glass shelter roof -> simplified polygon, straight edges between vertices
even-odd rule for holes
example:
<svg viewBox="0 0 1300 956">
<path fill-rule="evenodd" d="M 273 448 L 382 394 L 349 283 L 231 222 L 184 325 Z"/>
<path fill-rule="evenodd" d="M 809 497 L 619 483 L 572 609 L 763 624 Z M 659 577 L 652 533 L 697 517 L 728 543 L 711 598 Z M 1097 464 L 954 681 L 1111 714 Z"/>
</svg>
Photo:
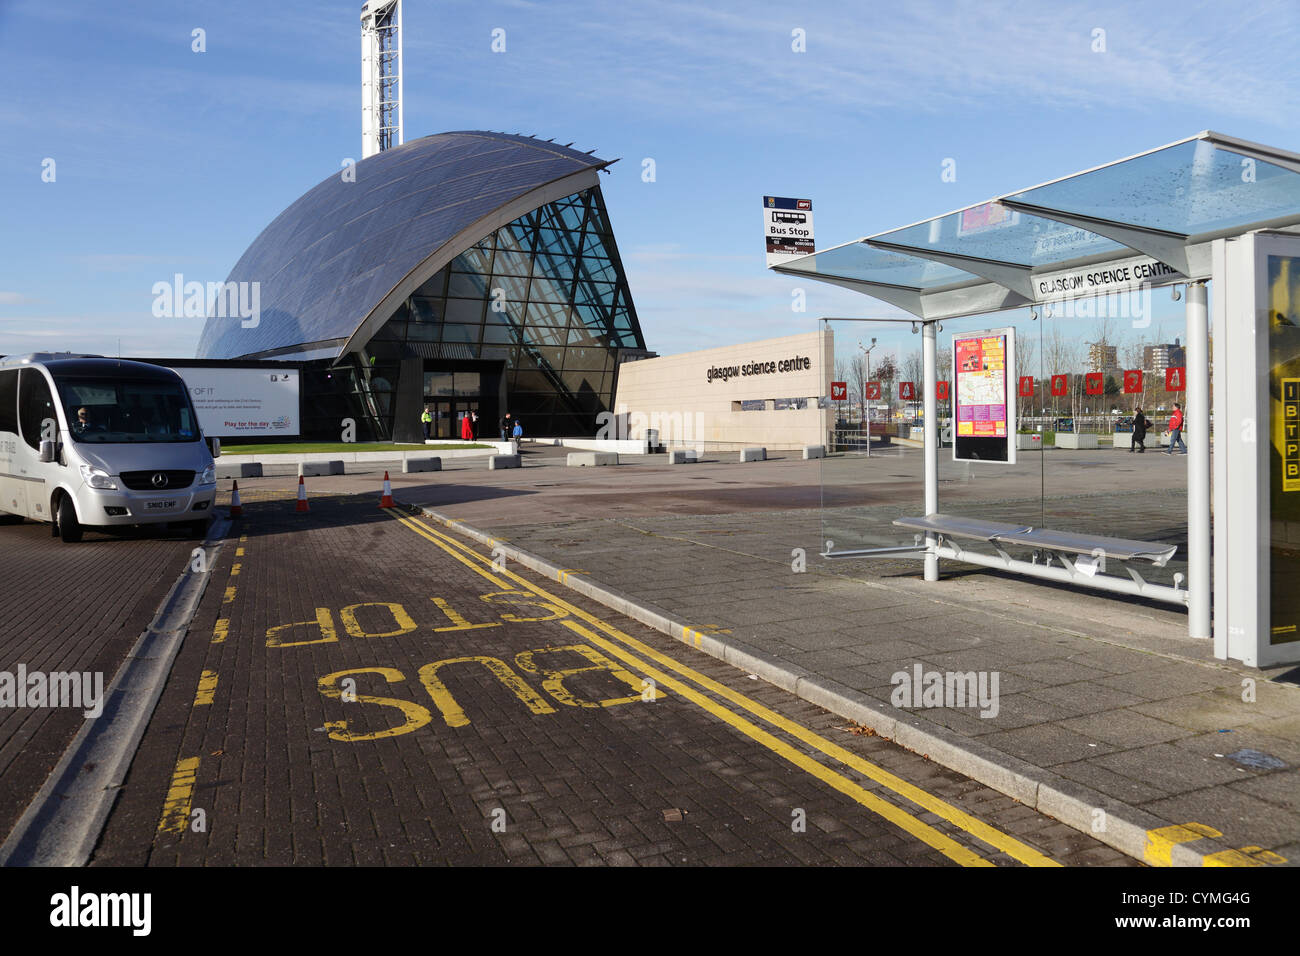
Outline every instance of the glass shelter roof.
<svg viewBox="0 0 1300 956">
<path fill-rule="evenodd" d="M 1122 263 L 1132 280 L 1162 284 L 1210 277 L 1210 241 L 1263 228 L 1285 228 L 1300 225 L 1300 155 L 1206 131 L 1178 142 L 927 220 L 817 252 L 773 267 L 776 272 L 828 281 L 892 303 L 922 319 L 939 319 L 999 310 L 1060 298 L 1067 283 L 1044 281 L 1044 277 L 1101 263 Z M 1083 283 L 1079 296 L 1109 291 Z"/>
</svg>

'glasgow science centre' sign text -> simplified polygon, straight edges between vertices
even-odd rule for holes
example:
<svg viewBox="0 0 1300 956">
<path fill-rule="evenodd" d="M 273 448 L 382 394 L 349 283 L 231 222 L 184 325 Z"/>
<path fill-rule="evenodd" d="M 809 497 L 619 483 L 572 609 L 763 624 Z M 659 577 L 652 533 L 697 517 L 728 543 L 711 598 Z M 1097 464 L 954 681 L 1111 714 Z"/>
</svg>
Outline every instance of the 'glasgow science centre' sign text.
<svg viewBox="0 0 1300 956">
<path fill-rule="evenodd" d="M 710 367 L 707 372 L 707 379 L 710 383 L 716 380 L 726 381 L 735 377 L 761 375 L 807 370 L 811 369 L 811 359 L 805 355 L 776 361 L 754 362 L 741 365 Z"/>
</svg>

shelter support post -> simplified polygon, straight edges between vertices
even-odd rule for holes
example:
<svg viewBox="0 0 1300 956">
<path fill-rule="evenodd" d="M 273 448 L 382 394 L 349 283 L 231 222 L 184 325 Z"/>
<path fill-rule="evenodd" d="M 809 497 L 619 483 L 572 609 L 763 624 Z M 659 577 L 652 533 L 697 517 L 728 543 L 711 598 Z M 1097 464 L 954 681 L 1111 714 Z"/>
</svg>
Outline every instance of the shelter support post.
<svg viewBox="0 0 1300 956">
<path fill-rule="evenodd" d="M 1204 282 L 1195 282 L 1188 285 L 1186 301 L 1186 369 L 1185 418 L 1193 425 L 1192 440 L 1187 442 L 1188 576 L 1189 637 L 1208 639 L 1211 635 L 1211 550 L 1210 546 L 1211 522 L 1210 491 L 1211 487 L 1209 342 L 1207 288 Z"/>
<path fill-rule="evenodd" d="M 922 323 L 923 353 L 923 412 L 924 494 L 925 514 L 930 515 L 938 512 L 938 465 L 939 437 L 937 400 L 936 343 L 936 323 L 932 321 Z M 928 549 L 924 565 L 924 581 L 937 581 L 939 574 L 937 542 L 932 535 L 927 535 L 926 542 Z"/>
</svg>

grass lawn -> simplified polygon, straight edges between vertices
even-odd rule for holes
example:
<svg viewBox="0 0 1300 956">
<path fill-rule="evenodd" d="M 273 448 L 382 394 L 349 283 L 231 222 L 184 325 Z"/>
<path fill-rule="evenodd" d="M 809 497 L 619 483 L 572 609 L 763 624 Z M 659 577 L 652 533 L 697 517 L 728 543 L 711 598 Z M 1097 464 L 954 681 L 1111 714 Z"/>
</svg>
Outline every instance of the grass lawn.
<svg viewBox="0 0 1300 956">
<path fill-rule="evenodd" d="M 305 442 L 301 443 L 261 444 L 222 444 L 222 455 L 266 455 L 271 454 L 381 452 L 431 451 L 473 448 L 492 449 L 491 445 L 461 443 L 455 444 L 427 444 L 361 443 L 316 443 Z"/>
</svg>

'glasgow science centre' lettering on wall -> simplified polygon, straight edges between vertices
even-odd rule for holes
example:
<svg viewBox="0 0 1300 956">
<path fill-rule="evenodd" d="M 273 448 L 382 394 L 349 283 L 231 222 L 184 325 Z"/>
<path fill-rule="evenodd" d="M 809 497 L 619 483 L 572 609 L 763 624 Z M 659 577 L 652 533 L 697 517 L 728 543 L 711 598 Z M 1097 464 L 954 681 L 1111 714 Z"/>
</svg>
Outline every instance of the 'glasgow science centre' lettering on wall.
<svg viewBox="0 0 1300 956">
<path fill-rule="evenodd" d="M 753 362 L 742 365 L 736 365 L 708 368 L 707 379 L 710 383 L 716 380 L 726 381 L 735 377 L 772 374 L 811 369 L 811 359 L 805 355 L 776 361 Z"/>
</svg>

